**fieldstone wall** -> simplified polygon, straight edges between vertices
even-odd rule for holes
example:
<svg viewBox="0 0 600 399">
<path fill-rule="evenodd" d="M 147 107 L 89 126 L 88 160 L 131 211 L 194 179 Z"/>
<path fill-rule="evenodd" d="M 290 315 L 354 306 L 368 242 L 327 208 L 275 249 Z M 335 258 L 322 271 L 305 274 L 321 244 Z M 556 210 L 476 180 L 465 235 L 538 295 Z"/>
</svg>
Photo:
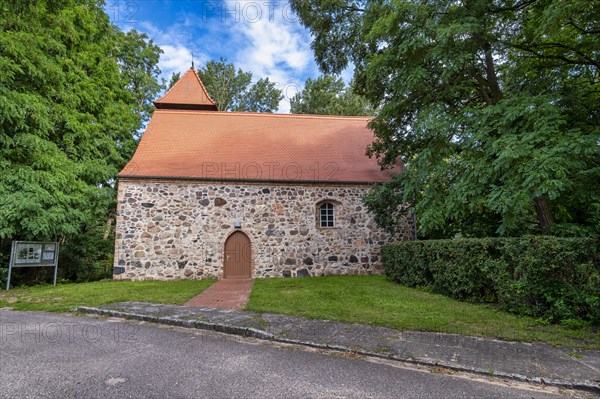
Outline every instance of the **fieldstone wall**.
<svg viewBox="0 0 600 399">
<path fill-rule="evenodd" d="M 236 230 L 242 230 L 251 240 L 252 277 L 266 277 L 315 276 L 335 274 L 374 274 L 382 272 L 379 256 L 380 246 L 385 243 L 413 237 L 409 222 L 400 237 L 391 238 L 376 226 L 373 216 L 366 210 L 360 199 L 369 190 L 368 186 L 336 186 L 267 184 L 218 183 L 209 182 L 123 179 L 119 181 L 114 274 L 114 279 L 182 279 L 223 278 L 224 241 Z M 336 227 L 322 229 L 318 224 L 318 206 L 326 200 L 335 204 Z M 241 229 L 233 227 L 236 220 L 241 221 Z"/>
</svg>

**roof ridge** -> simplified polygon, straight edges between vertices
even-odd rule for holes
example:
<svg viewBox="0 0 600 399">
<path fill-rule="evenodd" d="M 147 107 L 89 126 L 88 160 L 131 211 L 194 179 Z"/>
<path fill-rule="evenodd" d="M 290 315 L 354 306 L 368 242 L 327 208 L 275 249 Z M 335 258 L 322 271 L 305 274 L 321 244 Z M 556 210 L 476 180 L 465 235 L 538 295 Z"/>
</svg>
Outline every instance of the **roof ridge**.
<svg viewBox="0 0 600 399">
<path fill-rule="evenodd" d="M 240 116 L 244 115 L 262 117 L 284 117 L 312 119 L 373 119 L 375 116 L 352 116 L 336 115 L 314 114 L 293 114 L 258 112 L 234 112 L 220 111 L 216 112 L 212 111 L 196 110 L 172 109 L 157 109 L 156 112 L 167 113 L 180 113 L 201 114 L 236 116 Z"/>
</svg>

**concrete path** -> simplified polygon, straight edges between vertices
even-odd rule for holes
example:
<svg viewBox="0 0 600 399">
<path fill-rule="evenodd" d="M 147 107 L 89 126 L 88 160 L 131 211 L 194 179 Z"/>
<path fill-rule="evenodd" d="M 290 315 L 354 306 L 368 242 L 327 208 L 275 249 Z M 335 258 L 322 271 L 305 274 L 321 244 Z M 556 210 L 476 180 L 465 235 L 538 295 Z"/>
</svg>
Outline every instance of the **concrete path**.
<svg viewBox="0 0 600 399">
<path fill-rule="evenodd" d="M 213 308 L 237 310 L 238 309 L 243 309 L 247 302 L 251 291 L 254 279 L 222 279 L 215 283 L 198 295 L 189 300 L 185 305 L 188 306 Z"/>
<path fill-rule="evenodd" d="M 169 305 L 135 302 L 107 304 L 99 308 L 79 307 L 78 311 L 88 313 L 128 318 L 192 328 L 210 330 L 275 341 L 335 350 L 429 366 L 436 366 L 479 374 L 508 378 L 532 383 L 589 390 L 596 393 L 600 393 L 600 351 L 551 346 L 543 343 L 512 342 L 453 334 L 401 331 L 383 327 L 318 320 L 312 320 L 287 315 Z"/>
</svg>

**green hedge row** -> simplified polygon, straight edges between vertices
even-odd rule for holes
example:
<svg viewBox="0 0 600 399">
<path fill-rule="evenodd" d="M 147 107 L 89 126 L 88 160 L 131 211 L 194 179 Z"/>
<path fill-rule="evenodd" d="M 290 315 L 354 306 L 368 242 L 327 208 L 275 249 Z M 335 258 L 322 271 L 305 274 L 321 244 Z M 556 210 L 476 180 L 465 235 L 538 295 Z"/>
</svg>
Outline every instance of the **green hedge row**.
<svg viewBox="0 0 600 399">
<path fill-rule="evenodd" d="M 547 236 L 526 236 L 518 238 L 493 238 L 438 240 L 403 242 L 385 245 L 382 249 L 382 262 L 386 274 L 392 281 L 412 287 L 428 287 L 434 291 L 461 300 L 476 302 L 492 302 L 513 313 L 543 318 L 555 322 L 581 319 L 600 324 L 600 242 L 589 238 L 563 238 Z"/>
</svg>

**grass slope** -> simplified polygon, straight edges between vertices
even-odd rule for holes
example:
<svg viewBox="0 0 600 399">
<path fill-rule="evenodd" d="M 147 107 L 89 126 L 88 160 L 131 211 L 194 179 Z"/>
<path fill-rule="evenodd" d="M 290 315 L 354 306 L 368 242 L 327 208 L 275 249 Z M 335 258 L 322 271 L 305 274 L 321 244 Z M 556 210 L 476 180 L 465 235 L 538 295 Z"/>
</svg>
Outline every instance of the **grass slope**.
<svg viewBox="0 0 600 399">
<path fill-rule="evenodd" d="M 562 326 L 550 325 L 531 318 L 515 316 L 486 305 L 471 304 L 454 300 L 444 296 L 402 286 L 389 282 L 382 276 L 334 276 L 316 278 L 256 279 L 246 310 L 261 312 L 281 313 L 316 319 L 323 319 L 384 326 L 400 330 L 407 330 L 454 333 L 466 335 L 489 337 L 518 341 L 539 341 L 554 344 L 600 349 L 600 334 L 590 328 L 568 329 Z"/>
<path fill-rule="evenodd" d="M 80 306 L 95 306 L 113 302 L 132 301 L 143 301 L 159 303 L 182 304 L 205 289 L 212 284 L 215 280 L 182 280 L 178 281 L 113 281 L 65 284 L 58 284 L 55 288 L 51 285 L 42 285 L 27 287 L 22 287 L 0 292 L 0 307 L 10 307 L 16 310 L 34 310 L 58 312 L 64 312 Z"/>
</svg>

